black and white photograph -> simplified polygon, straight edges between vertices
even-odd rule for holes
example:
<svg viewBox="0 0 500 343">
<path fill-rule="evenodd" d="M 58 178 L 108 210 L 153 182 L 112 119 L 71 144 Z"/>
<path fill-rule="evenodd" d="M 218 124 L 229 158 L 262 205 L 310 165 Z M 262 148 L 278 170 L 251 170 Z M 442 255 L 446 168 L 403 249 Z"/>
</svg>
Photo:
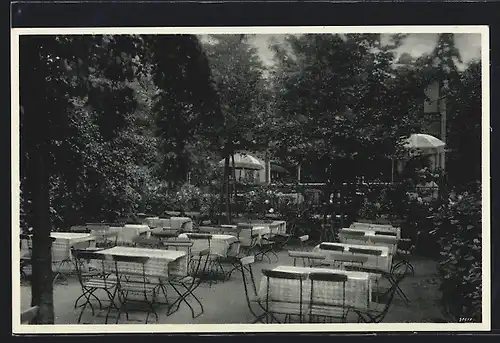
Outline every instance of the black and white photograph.
<svg viewBox="0 0 500 343">
<path fill-rule="evenodd" d="M 94 29 L 12 29 L 12 163 L 20 168 L 12 175 L 13 233 L 12 244 L 13 328 L 21 333 L 83 332 L 134 330 L 138 332 L 314 330 L 318 331 L 399 330 L 486 330 L 490 326 L 489 281 L 489 185 L 488 26 L 480 26 L 253 27 Z"/>
</svg>

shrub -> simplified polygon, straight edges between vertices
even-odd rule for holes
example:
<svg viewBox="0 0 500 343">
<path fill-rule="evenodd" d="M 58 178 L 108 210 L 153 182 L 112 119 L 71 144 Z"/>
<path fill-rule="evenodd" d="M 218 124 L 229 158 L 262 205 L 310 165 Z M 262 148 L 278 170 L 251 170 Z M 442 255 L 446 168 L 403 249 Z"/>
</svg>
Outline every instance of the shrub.
<svg viewBox="0 0 500 343">
<path fill-rule="evenodd" d="M 203 193 L 200 198 L 200 213 L 202 218 L 211 219 L 209 220 L 215 221 L 219 213 L 220 207 L 220 199 L 218 194 L 210 193 Z"/>
<path fill-rule="evenodd" d="M 481 302 L 482 296 L 481 289 L 482 283 L 481 279 L 482 275 L 481 264 L 482 259 L 481 248 L 481 199 L 480 192 L 474 189 L 468 192 L 464 192 L 459 194 L 451 193 L 447 202 L 437 208 L 433 217 L 436 228 L 432 233 L 439 243 L 441 250 L 441 257 L 439 263 L 439 272 L 442 280 L 441 287 L 443 294 L 442 299 L 443 305 L 448 313 L 454 318 L 466 317 L 478 322 L 481 322 Z"/>
</svg>

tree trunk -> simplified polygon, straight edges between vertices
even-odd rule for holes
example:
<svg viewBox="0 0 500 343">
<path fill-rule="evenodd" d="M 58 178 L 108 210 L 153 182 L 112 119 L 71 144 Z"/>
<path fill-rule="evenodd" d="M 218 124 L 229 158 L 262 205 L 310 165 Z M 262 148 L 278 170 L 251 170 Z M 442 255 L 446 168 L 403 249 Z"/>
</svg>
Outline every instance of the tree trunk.
<svg viewBox="0 0 500 343">
<path fill-rule="evenodd" d="M 331 211 L 332 208 L 335 208 L 336 204 L 336 192 L 334 192 L 334 188 L 329 177 L 325 186 L 324 191 L 323 204 L 324 202 L 323 209 L 324 213 L 323 214 L 323 221 L 324 231 L 323 235 L 325 241 L 332 241 L 335 235 L 333 231 L 336 223 L 335 211 Z M 330 220 L 334 227 L 328 227 L 328 214 L 332 215 Z M 331 205 L 330 201 L 332 193 L 334 194 L 333 201 Z"/>
<path fill-rule="evenodd" d="M 54 324 L 53 287 L 52 258 L 51 251 L 52 241 L 50 236 L 51 230 L 49 188 L 49 178 L 47 161 L 48 154 L 46 146 L 43 143 L 36 156 L 32 156 L 32 180 L 36 180 L 36 187 L 33 187 L 33 207 L 34 211 L 33 222 L 32 272 L 32 299 L 31 306 L 39 306 L 39 310 L 36 322 L 38 324 Z"/>
<path fill-rule="evenodd" d="M 232 172 L 233 185 L 234 197 L 235 211 L 235 215 L 236 219 L 238 217 L 237 204 L 237 194 L 236 177 L 235 166 L 234 153 L 231 155 L 232 163 L 232 167 L 233 165 Z"/>
<path fill-rule="evenodd" d="M 269 154 L 269 150 L 270 149 L 266 148 L 265 157 L 265 181 L 266 185 L 270 184 L 270 167 Z"/>
<path fill-rule="evenodd" d="M 226 181 L 227 177 L 227 169 L 224 165 L 223 178 L 221 185 L 220 197 L 219 208 L 219 222 L 222 218 L 222 217 L 224 210 L 224 200 L 225 188 L 227 185 Z"/>
<path fill-rule="evenodd" d="M 229 165 L 230 161 L 229 154 L 227 154 L 225 158 L 225 172 L 227 185 L 226 194 L 226 220 L 227 224 L 231 224 L 231 206 L 230 201 L 231 195 L 230 174 L 230 167 Z"/>
</svg>

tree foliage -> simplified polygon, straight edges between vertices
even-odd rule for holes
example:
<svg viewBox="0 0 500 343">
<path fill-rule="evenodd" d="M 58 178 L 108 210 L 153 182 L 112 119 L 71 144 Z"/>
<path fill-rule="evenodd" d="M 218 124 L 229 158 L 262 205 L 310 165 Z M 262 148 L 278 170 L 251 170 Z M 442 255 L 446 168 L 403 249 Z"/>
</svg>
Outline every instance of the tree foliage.
<svg viewBox="0 0 500 343">
<path fill-rule="evenodd" d="M 423 85 L 419 82 L 417 72 L 394 67 L 395 53 L 393 49 L 399 45 L 399 37 L 394 37 L 392 44 L 383 45 L 379 34 L 316 34 L 314 35 L 290 36 L 286 38 L 287 49 L 280 46 L 276 50 L 277 69 L 275 75 L 280 138 L 281 155 L 287 155 L 302 163 L 312 160 L 317 164 L 319 178 L 330 182 L 354 178 L 373 166 L 373 162 L 380 158 L 388 158 L 396 155 L 403 139 L 419 127 L 417 114 L 419 101 L 423 101 Z"/>
<path fill-rule="evenodd" d="M 169 36 L 164 39 L 129 35 L 100 35 L 62 36 L 25 36 L 20 38 L 21 178 L 22 200 L 21 204 L 24 228 L 33 227 L 34 236 L 33 261 L 33 304 L 41 306 L 41 323 L 53 323 L 50 235 L 50 230 L 67 229 L 72 225 L 96 221 L 114 221 L 120 217 L 152 206 L 146 202 L 154 202 L 158 191 L 162 191 L 161 182 L 167 178 L 156 178 L 159 165 L 171 156 L 157 146 L 171 143 L 172 136 L 180 143 L 189 141 L 199 130 L 200 118 L 214 118 L 207 109 L 215 98 L 211 92 L 210 72 L 196 38 L 192 36 Z M 181 145 L 178 149 L 173 149 L 179 168 L 184 167 L 185 152 Z M 179 169 L 172 171 L 171 164 L 168 169 L 170 180 Z M 152 117 L 151 112 L 161 113 L 166 107 L 170 110 Z M 175 136 L 175 124 L 183 137 Z"/>
<path fill-rule="evenodd" d="M 263 150 L 267 148 L 266 121 L 269 113 L 264 102 L 268 93 L 266 93 L 266 84 L 263 74 L 264 68 L 256 50 L 248 41 L 248 37 L 244 35 L 210 35 L 207 40 L 205 47 L 213 74 L 220 103 L 223 121 L 219 122 L 216 131 L 216 135 L 219 139 L 220 155 L 225 160 L 223 185 L 227 186 L 221 189 L 221 197 L 226 197 L 226 211 L 228 215 L 227 220 L 231 220 L 231 210 L 230 203 L 235 189 L 229 189 L 230 171 L 229 165 L 231 156 L 240 151 Z"/>
</svg>

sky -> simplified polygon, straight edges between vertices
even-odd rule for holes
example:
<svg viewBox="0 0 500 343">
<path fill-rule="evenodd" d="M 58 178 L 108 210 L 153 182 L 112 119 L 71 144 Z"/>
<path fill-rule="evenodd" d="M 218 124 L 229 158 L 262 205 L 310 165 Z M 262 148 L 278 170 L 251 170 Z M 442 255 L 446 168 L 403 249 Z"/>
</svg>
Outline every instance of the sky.
<svg viewBox="0 0 500 343">
<path fill-rule="evenodd" d="M 433 33 L 415 33 L 413 34 L 409 34 L 404 43 L 397 52 L 399 54 L 406 52 L 415 57 L 418 57 L 423 54 L 432 51 L 436 44 L 438 35 Z M 481 44 L 481 34 L 469 34 L 455 33 L 455 43 L 461 54 L 463 62 L 466 63 L 475 58 L 480 58 Z M 267 66 L 273 64 L 273 55 L 268 46 L 271 38 L 274 37 L 279 39 L 281 35 L 260 34 L 252 37 L 251 42 L 259 51 L 260 57 Z"/>
</svg>

